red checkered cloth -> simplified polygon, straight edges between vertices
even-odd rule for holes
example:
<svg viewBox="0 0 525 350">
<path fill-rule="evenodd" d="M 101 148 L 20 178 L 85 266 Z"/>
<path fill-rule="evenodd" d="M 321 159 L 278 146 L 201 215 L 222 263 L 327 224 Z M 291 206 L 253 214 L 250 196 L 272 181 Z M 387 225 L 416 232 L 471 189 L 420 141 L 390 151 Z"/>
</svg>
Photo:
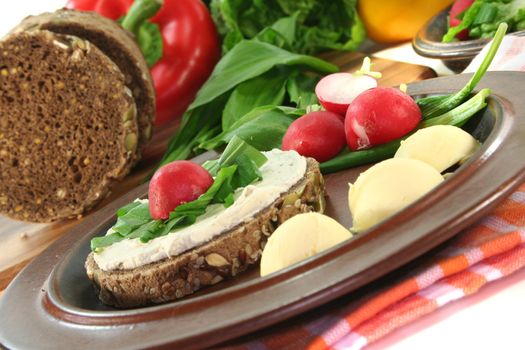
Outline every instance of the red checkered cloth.
<svg viewBox="0 0 525 350">
<path fill-rule="evenodd" d="M 313 322 L 307 322 L 242 345 L 238 348 L 258 350 L 307 348 L 312 349 L 360 349 L 398 328 L 411 322 L 451 302 L 476 292 L 485 284 L 513 273 L 525 265 L 525 183 L 519 189 L 497 207 L 493 212 L 471 228 L 463 232 L 440 252 L 421 265 L 420 269 L 404 279 L 356 306 L 354 302 L 336 313 L 329 311 Z"/>
</svg>

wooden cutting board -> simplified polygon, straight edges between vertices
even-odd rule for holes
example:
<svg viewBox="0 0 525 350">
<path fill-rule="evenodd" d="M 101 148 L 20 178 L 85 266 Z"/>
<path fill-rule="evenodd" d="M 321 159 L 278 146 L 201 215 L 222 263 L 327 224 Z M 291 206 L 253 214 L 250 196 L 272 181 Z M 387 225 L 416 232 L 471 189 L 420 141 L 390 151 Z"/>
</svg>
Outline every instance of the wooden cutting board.
<svg viewBox="0 0 525 350">
<path fill-rule="evenodd" d="M 84 219 L 65 220 L 49 224 L 34 224 L 14 221 L 0 216 L 0 239 L 2 251 L 0 255 L 0 295 L 10 282 L 32 259 L 43 251 L 52 243 Z M 156 130 L 153 139 L 143 155 L 143 159 L 126 179 L 117 185 L 109 196 L 93 210 L 99 210 L 107 204 L 141 183 L 146 176 L 155 166 L 161 158 L 167 146 L 168 141 L 178 127 L 178 123 L 176 122 L 171 125 Z M 372 58 L 374 70 L 382 72 L 383 76 L 379 81 L 380 85 L 387 86 L 397 86 L 402 83 L 408 83 L 435 77 L 435 72 L 427 67 L 376 58 Z M 339 66 L 342 71 L 354 71 L 360 68 L 364 55 L 357 53 L 341 53 L 335 52 L 323 55 L 323 58 Z"/>
</svg>

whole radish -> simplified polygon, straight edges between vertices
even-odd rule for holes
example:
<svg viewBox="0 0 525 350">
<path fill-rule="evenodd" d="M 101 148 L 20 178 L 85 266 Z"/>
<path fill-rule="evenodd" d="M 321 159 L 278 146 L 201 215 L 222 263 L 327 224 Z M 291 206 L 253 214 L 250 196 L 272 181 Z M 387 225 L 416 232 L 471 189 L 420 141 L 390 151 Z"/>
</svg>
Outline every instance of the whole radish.
<svg viewBox="0 0 525 350">
<path fill-rule="evenodd" d="M 321 162 L 331 159 L 341 151 L 345 144 L 345 137 L 344 124 L 340 116 L 336 113 L 325 111 L 318 111 L 309 113 L 295 120 L 289 127 L 283 138 L 282 147 L 283 150 L 294 150 L 304 156 L 312 157 Z"/>
<path fill-rule="evenodd" d="M 378 87 L 366 91 L 359 95 L 350 105 L 347 111 L 345 122 L 345 129 L 347 144 L 353 150 L 357 150 L 364 149 L 389 142 L 405 135 L 416 128 L 421 120 L 421 111 L 413 99 L 408 95 L 395 88 L 382 87 Z"/>
<path fill-rule="evenodd" d="M 163 166 L 157 170 L 150 181 L 148 194 L 150 214 L 153 219 L 168 219 L 170 212 L 181 204 L 195 200 L 207 190 L 213 183 L 213 179 L 209 172 L 201 166 L 190 161 L 174 161 Z"/>
<path fill-rule="evenodd" d="M 317 97 L 322 106 L 327 110 L 344 116 L 350 103 L 361 93 L 371 88 L 377 87 L 377 80 L 369 75 L 362 75 L 347 73 L 335 73 L 326 76 L 320 80 L 316 86 L 315 91 Z"/>
</svg>

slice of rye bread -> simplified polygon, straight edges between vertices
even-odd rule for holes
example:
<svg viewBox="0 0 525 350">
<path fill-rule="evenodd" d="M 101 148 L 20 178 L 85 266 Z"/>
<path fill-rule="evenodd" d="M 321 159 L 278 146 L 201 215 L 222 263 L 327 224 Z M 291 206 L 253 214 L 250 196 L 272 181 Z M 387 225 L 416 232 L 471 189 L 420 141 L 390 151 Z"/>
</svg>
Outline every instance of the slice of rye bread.
<svg viewBox="0 0 525 350">
<path fill-rule="evenodd" d="M 56 34 L 48 31 L 35 31 L 8 35 L 0 44 L 0 213 L 16 219 L 39 222 L 47 222 L 79 215 L 104 198 L 113 182 L 124 177 L 131 170 L 131 158 L 136 151 L 138 133 L 135 102 L 118 67 L 101 51 L 80 38 Z"/>
<path fill-rule="evenodd" d="M 99 268 L 92 253 L 88 255 L 85 265 L 88 277 L 92 280 L 100 300 L 106 304 L 121 308 L 128 308 L 170 301 L 184 297 L 206 286 L 214 285 L 227 278 L 233 277 L 259 262 L 263 248 L 268 238 L 282 222 L 299 213 L 324 210 L 324 182 L 317 163 L 314 159 L 308 158 L 306 174 L 300 181 L 268 207 L 264 208 L 250 220 L 222 233 L 211 241 L 177 256 L 169 258 L 134 269 L 104 271 Z"/>
<path fill-rule="evenodd" d="M 138 162 L 143 150 L 151 138 L 156 109 L 155 91 L 149 69 L 141 51 L 130 32 L 124 29 L 116 22 L 101 16 L 95 12 L 91 12 L 62 9 L 55 12 L 26 17 L 12 32 L 28 31 L 40 29 L 44 29 L 55 33 L 72 35 L 86 40 L 93 44 L 103 52 L 120 68 L 126 79 L 126 84 L 132 92 L 136 102 L 138 113 L 139 140 L 137 156 L 134 160 L 134 165 Z"/>
</svg>

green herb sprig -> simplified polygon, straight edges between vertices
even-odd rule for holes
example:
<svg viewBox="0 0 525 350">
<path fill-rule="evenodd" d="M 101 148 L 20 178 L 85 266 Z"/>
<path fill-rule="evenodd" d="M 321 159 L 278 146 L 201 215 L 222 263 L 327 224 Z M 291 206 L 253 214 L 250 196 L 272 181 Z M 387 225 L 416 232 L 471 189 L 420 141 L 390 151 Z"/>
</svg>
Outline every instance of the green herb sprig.
<svg viewBox="0 0 525 350">
<path fill-rule="evenodd" d="M 141 242 L 145 243 L 155 238 L 163 236 L 173 231 L 190 225 L 196 222 L 197 218 L 205 213 L 210 204 L 223 204 L 226 208 L 234 204 L 234 193 L 237 188 L 244 187 L 262 178 L 259 168 L 267 161 L 266 157 L 259 151 L 238 137 L 234 136 L 219 159 L 206 162 L 203 166 L 215 177 L 212 186 L 196 200 L 178 206 L 171 212 L 167 220 L 155 220 L 151 218 L 148 202 L 135 201 L 117 210 L 117 223 L 111 228 L 112 232 L 106 236 L 96 237 L 91 240 L 91 249 L 97 253 L 104 248 L 122 240 L 139 238 Z"/>
<path fill-rule="evenodd" d="M 493 59 L 496 54 L 501 43 L 508 28 L 507 23 L 501 23 L 498 28 L 488 51 L 479 67 L 471 78 L 463 88 L 454 94 L 438 96 L 432 96 L 416 100 L 422 112 L 424 120 L 436 117 L 447 112 L 463 103 L 469 96 L 482 78 L 489 67 Z"/>
</svg>

